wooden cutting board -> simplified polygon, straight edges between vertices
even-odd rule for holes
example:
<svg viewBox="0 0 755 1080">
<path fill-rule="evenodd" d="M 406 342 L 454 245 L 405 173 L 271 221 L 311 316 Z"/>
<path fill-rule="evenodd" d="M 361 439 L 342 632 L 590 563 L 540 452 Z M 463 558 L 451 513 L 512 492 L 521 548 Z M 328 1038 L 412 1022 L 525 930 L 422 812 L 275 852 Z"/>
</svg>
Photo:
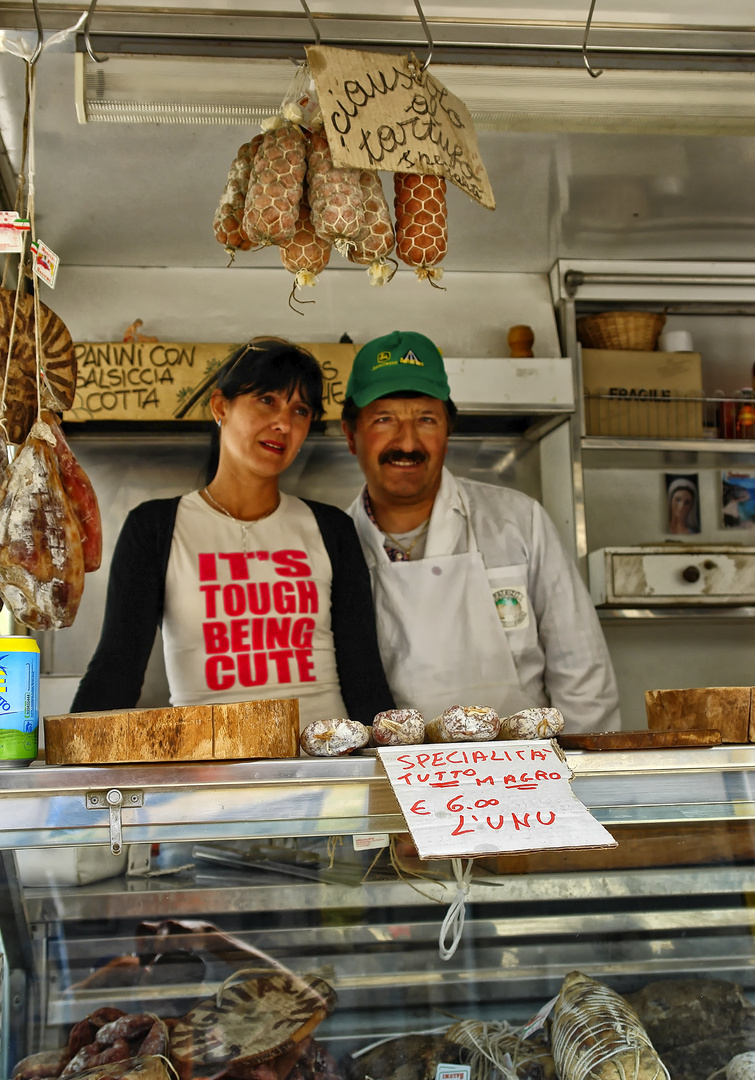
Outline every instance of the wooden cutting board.
<svg viewBox="0 0 755 1080">
<path fill-rule="evenodd" d="M 44 717 L 46 764 L 108 764 L 145 761 L 156 762 L 207 760 L 233 760 L 255 758 L 291 758 L 299 755 L 299 699 L 274 699 L 227 704 L 63 714 Z"/>
<path fill-rule="evenodd" d="M 557 737 L 558 744 L 565 749 L 606 750 L 615 750 L 714 746 L 722 743 L 721 733 L 715 729 L 698 728 L 694 729 L 661 732 L 643 730 L 570 734 L 562 734 Z"/>
<path fill-rule="evenodd" d="M 724 743 L 742 743 L 755 740 L 755 731 L 751 731 L 751 709 L 752 687 L 715 687 L 647 690 L 645 694 L 646 713 L 649 729 L 656 731 L 688 729 L 699 727 L 708 727 L 720 730 Z"/>
</svg>

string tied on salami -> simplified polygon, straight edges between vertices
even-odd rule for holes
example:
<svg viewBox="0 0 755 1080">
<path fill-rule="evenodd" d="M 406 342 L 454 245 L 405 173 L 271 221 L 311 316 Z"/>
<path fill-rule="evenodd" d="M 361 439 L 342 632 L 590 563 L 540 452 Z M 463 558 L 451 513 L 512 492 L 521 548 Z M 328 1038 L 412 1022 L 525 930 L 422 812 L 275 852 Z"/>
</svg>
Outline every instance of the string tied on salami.
<svg viewBox="0 0 755 1080">
<path fill-rule="evenodd" d="M 462 869 L 462 859 L 454 858 L 451 862 L 457 885 L 457 892 L 449 907 L 440 929 L 439 942 L 439 953 L 441 960 L 446 961 L 451 959 L 456 952 L 462 936 L 465 922 L 466 910 L 466 900 L 470 890 L 470 881 L 473 865 L 473 860 L 468 858 L 466 867 Z M 450 934 L 451 936 L 450 944 L 446 943 Z"/>
</svg>

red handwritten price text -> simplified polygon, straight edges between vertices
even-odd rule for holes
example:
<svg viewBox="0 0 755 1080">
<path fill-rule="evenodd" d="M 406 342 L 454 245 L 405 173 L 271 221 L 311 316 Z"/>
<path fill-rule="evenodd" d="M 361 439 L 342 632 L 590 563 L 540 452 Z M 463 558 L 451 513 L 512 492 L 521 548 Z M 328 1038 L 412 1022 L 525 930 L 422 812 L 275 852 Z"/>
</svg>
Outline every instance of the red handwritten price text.
<svg viewBox="0 0 755 1080">
<path fill-rule="evenodd" d="M 525 810 L 518 801 L 512 806 L 512 795 L 516 792 L 537 791 L 565 778 L 560 760 L 551 747 L 546 745 L 506 749 L 500 746 L 483 749 L 466 749 L 455 747 L 444 750 L 408 752 L 397 755 L 398 774 L 394 777 L 396 785 L 435 791 L 445 788 L 460 789 L 444 805 L 437 802 L 438 795 L 434 794 L 429 808 L 426 799 L 419 798 L 409 808 L 409 821 L 432 816 L 445 818 L 451 828 L 450 836 L 459 836 L 487 830 L 498 832 L 506 826 L 516 831 L 551 827 L 557 819 L 556 811 L 549 807 L 547 792 L 545 806 Z M 489 789 L 484 797 L 475 790 L 484 786 Z"/>
</svg>

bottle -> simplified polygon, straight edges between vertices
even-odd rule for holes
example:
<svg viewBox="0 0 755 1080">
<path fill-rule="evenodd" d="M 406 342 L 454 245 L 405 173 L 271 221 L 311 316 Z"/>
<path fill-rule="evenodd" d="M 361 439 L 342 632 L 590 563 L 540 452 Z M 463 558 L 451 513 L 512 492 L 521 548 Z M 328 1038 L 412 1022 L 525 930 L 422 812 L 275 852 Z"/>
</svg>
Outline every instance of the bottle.
<svg viewBox="0 0 755 1080">
<path fill-rule="evenodd" d="M 755 439 L 755 391 L 749 387 L 741 389 L 741 402 L 738 406 L 736 428 L 736 437 L 740 439 Z"/>
</svg>

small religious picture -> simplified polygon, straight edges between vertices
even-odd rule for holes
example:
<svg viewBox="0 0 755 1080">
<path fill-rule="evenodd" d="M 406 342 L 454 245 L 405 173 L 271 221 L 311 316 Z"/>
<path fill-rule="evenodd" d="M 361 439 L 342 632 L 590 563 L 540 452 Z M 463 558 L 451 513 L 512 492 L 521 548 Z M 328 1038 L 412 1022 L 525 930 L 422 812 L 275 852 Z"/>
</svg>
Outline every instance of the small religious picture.
<svg viewBox="0 0 755 1080">
<path fill-rule="evenodd" d="M 697 474 L 689 474 L 665 473 L 667 514 L 666 532 L 675 535 L 686 535 L 700 533 L 699 487 Z"/>
<path fill-rule="evenodd" d="M 747 529 L 755 527 L 755 470 L 724 470 L 722 474 L 722 491 L 723 527 L 727 529 Z"/>
</svg>

